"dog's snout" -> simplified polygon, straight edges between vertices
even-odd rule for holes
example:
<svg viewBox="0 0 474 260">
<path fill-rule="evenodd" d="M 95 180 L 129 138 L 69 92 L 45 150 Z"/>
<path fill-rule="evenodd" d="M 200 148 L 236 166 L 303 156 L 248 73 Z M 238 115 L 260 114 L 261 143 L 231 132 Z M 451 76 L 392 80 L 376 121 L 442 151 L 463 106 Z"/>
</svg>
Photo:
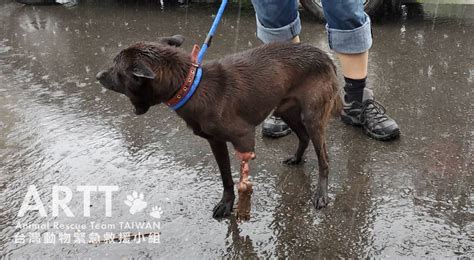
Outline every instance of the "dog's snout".
<svg viewBox="0 0 474 260">
<path fill-rule="evenodd" d="M 104 79 L 105 75 L 106 75 L 106 71 L 101 71 L 97 73 L 96 78 L 97 80 L 101 80 Z"/>
</svg>

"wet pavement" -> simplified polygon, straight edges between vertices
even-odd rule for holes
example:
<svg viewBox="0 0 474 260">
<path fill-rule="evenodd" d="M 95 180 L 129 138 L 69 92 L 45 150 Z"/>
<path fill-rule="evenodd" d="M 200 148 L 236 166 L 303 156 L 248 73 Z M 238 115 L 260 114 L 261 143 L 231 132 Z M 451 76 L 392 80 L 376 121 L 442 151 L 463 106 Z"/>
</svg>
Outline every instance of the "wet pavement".
<svg viewBox="0 0 474 260">
<path fill-rule="evenodd" d="M 239 224 L 232 218 L 221 221 L 212 220 L 211 211 L 220 198 L 222 189 L 217 166 L 206 141 L 195 136 L 176 115 L 165 106 L 154 107 L 144 116 L 136 117 L 128 100 L 99 86 L 94 77 L 95 73 L 109 64 L 112 58 L 119 50 L 136 41 L 153 41 L 159 37 L 179 33 L 188 37 L 183 47 L 191 51 L 192 44 L 203 42 L 217 7 L 210 5 L 161 8 L 156 2 L 86 1 L 74 6 L 23 6 L 12 1 L 0 0 L 0 255 L 13 258 L 90 257 L 94 258 L 151 257 L 175 258 L 258 257 L 326 258 L 347 257 L 474 257 L 473 159 L 474 111 L 472 99 L 474 82 L 474 5 L 457 6 L 423 6 L 425 15 L 405 8 L 405 16 L 374 22 L 373 33 L 375 42 L 370 55 L 369 79 L 378 99 L 398 122 L 402 131 L 401 139 L 391 142 L 377 142 L 366 137 L 360 129 L 347 127 L 335 119 L 327 129 L 330 160 L 330 206 L 318 212 L 311 207 L 310 196 L 317 181 L 317 163 L 313 148 L 308 151 L 305 165 L 289 168 L 279 163 L 296 149 L 297 140 L 294 135 L 276 140 L 262 138 L 257 130 L 257 159 L 250 164 L 254 189 L 251 220 Z M 206 60 L 260 45 L 255 36 L 255 20 L 251 9 L 234 4 L 228 8 Z M 118 234 L 128 232 L 160 232 L 159 243 L 136 239 L 128 243 L 85 244 L 76 238 L 78 233 Z M 119 186 L 112 198 L 112 217 L 107 217 L 104 212 L 106 198 L 103 192 L 93 193 L 89 207 L 91 217 L 83 217 L 83 194 L 75 190 L 81 185 Z M 328 50 L 323 26 L 303 12 L 302 40 Z M 72 199 L 68 205 L 75 217 L 67 217 L 61 209 L 56 217 L 51 213 L 53 185 L 65 186 L 72 190 Z M 47 212 L 46 218 L 32 210 L 21 218 L 18 214 L 29 185 L 35 186 Z M 141 212 L 131 214 L 124 202 L 133 191 L 143 192 L 147 207 Z M 120 223 L 159 223 L 151 228 L 120 227 Z M 33 238 L 51 233 L 57 236 L 55 244 Z M 69 233 L 72 237 L 70 242 L 59 240 L 60 233 Z M 238 179 L 238 163 L 233 159 L 234 180 Z M 91 227 L 90 222 L 110 224 L 103 228 Z M 20 228 L 18 225 L 41 224 L 46 226 Z M 53 223 L 67 225 L 71 229 L 55 227 Z"/>
</svg>

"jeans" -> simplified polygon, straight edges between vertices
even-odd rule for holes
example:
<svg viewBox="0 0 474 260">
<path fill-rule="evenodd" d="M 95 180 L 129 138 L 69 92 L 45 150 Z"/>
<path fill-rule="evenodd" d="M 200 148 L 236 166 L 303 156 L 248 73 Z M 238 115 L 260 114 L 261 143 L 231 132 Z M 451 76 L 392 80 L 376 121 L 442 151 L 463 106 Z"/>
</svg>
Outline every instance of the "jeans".
<svg viewBox="0 0 474 260">
<path fill-rule="evenodd" d="M 322 0 L 324 14 L 327 22 L 326 27 L 328 35 L 328 42 L 331 49 L 337 52 L 347 54 L 353 54 L 362 53 L 368 50 L 372 46 L 371 24 L 369 16 L 363 11 L 363 0 Z M 294 0 L 251 0 L 256 12 L 257 28 L 257 37 L 265 43 L 277 41 L 287 41 L 300 34 L 301 28 L 301 23 L 298 11 L 298 1 Z"/>
</svg>

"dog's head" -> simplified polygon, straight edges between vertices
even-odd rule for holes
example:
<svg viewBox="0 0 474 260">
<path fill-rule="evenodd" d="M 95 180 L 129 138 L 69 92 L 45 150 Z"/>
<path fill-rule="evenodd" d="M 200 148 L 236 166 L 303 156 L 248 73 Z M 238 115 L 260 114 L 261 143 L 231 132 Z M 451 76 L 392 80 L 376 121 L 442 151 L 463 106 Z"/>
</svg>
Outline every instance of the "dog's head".
<svg viewBox="0 0 474 260">
<path fill-rule="evenodd" d="M 154 82 L 160 61 L 169 51 L 165 51 L 171 47 L 180 47 L 184 40 L 184 36 L 176 35 L 175 36 L 162 38 L 156 43 L 137 43 L 121 51 L 114 59 L 114 63 L 112 67 L 106 70 L 101 71 L 95 76 L 102 86 L 108 89 L 126 95 L 135 107 L 135 114 L 140 115 L 146 113 L 150 107 L 156 104 L 155 95 L 156 95 Z"/>
</svg>

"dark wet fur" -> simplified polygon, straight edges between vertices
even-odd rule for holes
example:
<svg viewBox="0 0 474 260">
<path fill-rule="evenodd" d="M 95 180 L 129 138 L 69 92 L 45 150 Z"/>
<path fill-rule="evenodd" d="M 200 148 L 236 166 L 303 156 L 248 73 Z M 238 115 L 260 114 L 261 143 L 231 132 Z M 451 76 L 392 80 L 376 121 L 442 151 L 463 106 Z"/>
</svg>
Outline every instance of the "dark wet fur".
<svg viewBox="0 0 474 260">
<path fill-rule="evenodd" d="M 255 129 L 275 108 L 275 115 L 283 118 L 298 136 L 299 144 L 296 153 L 284 163 L 291 164 L 300 164 L 304 153 L 311 139 L 316 151 L 319 163 L 319 181 L 317 190 L 313 197 L 313 203 L 316 208 L 326 207 L 328 200 L 327 190 L 328 182 L 328 158 L 325 140 L 325 129 L 332 114 L 338 116 L 342 107 L 338 91 L 335 67 L 328 55 L 319 49 L 308 44 L 272 43 L 206 63 L 202 66 L 203 76 L 198 89 L 188 103 L 175 112 L 185 121 L 195 134 L 208 140 L 220 170 L 224 188 L 223 198 L 214 209 L 213 216 L 217 218 L 228 216 L 232 210 L 235 197 L 227 143 L 231 143 L 238 152 L 254 152 L 255 140 Z M 128 96 L 134 106 L 136 114 L 143 114 L 152 106 L 165 102 L 173 96 L 183 83 L 192 63 L 189 53 L 179 48 L 183 40 L 180 35 L 161 39 L 159 43 L 137 43 L 122 51 L 114 60 L 114 65 L 111 69 L 99 73 L 97 77 L 105 87 Z"/>
</svg>

